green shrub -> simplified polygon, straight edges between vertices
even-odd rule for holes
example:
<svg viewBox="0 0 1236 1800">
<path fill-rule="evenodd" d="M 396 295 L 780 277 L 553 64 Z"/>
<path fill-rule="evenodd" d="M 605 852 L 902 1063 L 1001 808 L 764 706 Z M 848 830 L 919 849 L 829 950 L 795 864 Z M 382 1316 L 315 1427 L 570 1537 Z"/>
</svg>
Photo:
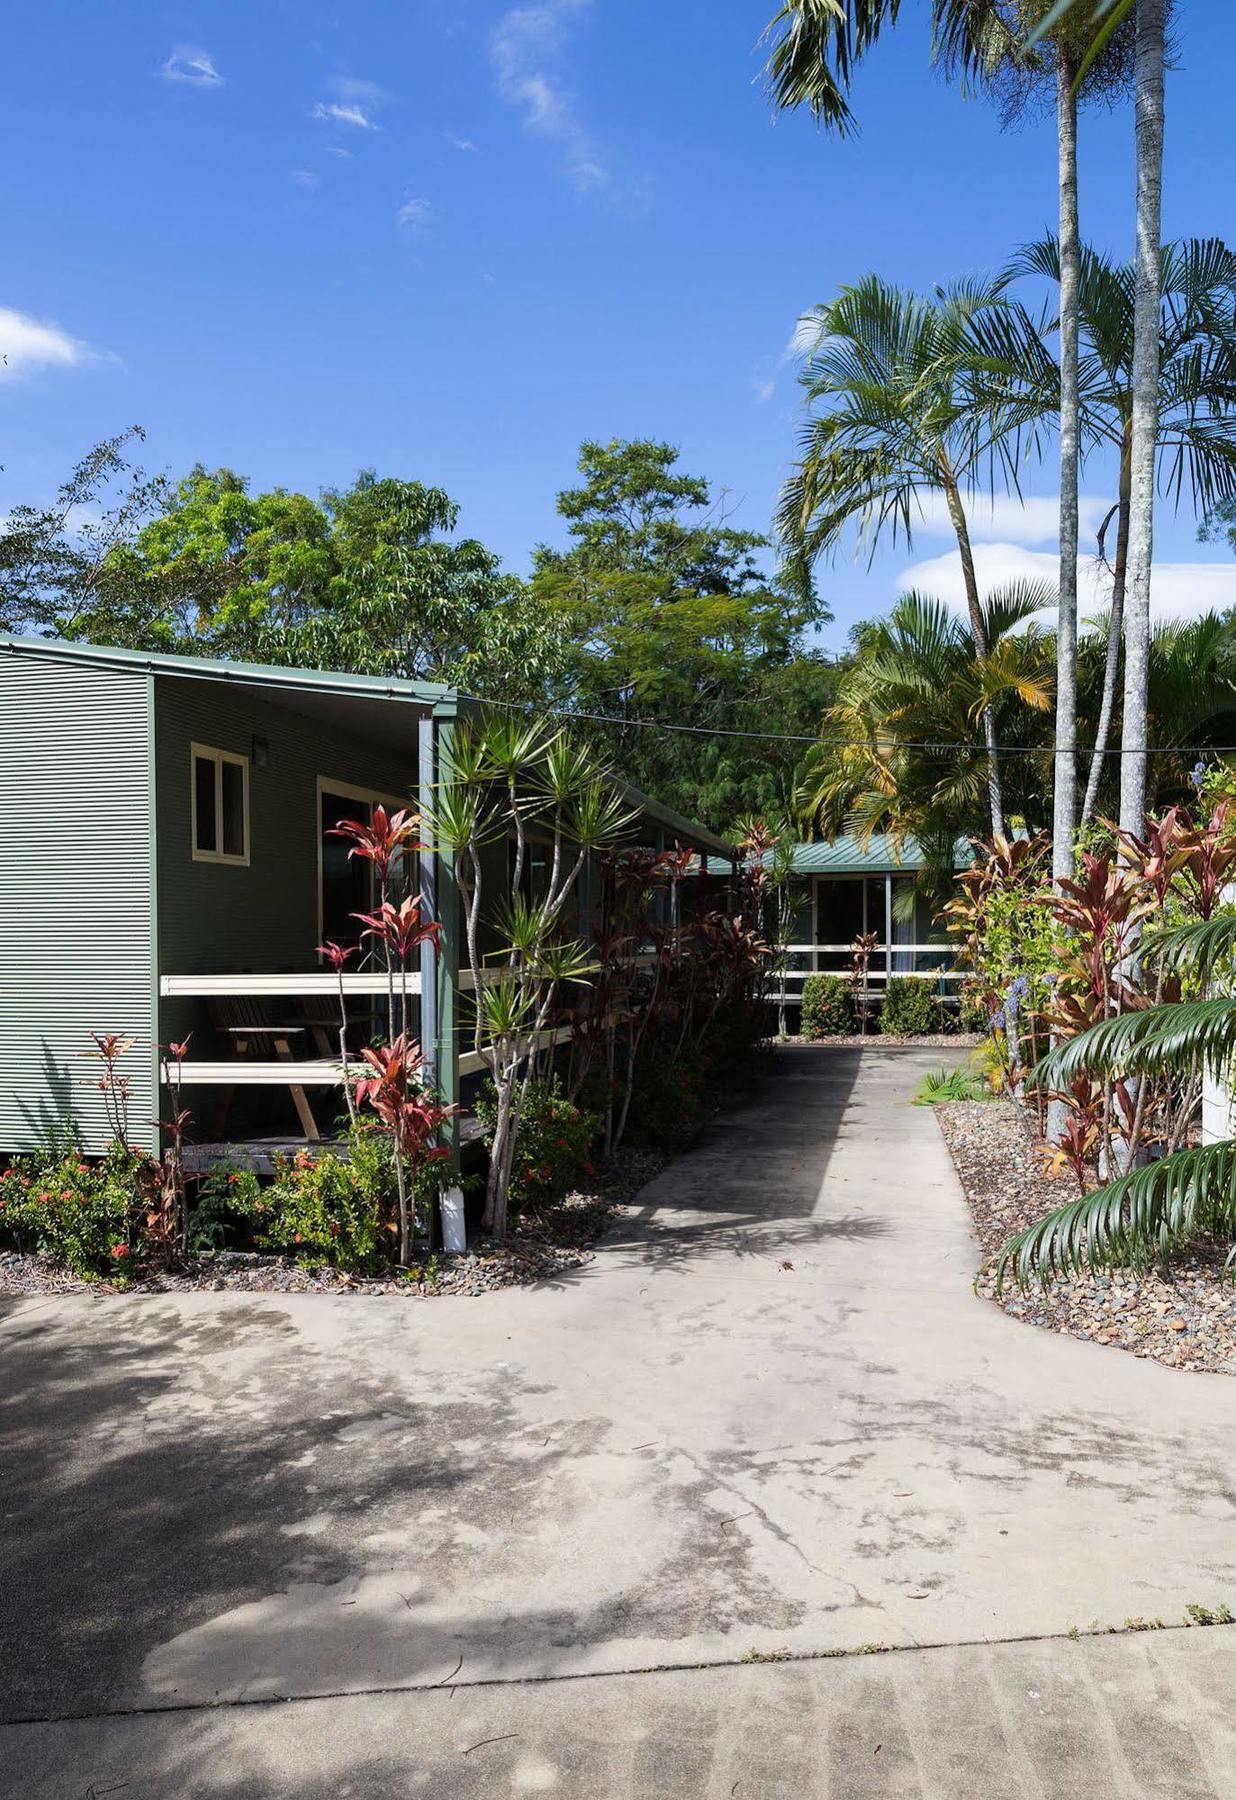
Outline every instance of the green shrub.
<svg viewBox="0 0 1236 1800">
<path fill-rule="evenodd" d="M 158 1177 L 158 1168 L 142 1155 L 115 1146 L 101 1159 L 89 1164 L 76 1149 L 61 1144 L 15 1161 L 0 1176 L 0 1228 L 22 1248 L 46 1255 L 84 1280 L 106 1276 L 121 1285 L 128 1284 L 144 1247 L 142 1236 L 148 1201 Z"/>
<path fill-rule="evenodd" d="M 811 1039 L 852 1034 L 855 1028 L 854 1007 L 851 985 L 843 976 L 836 974 L 815 974 L 807 977 L 803 986 L 801 1025 L 801 1036 Z"/>
<path fill-rule="evenodd" d="M 532 1082 L 529 1087 L 519 1118 L 510 1192 L 512 1209 L 517 1213 L 533 1213 L 553 1206 L 579 1188 L 595 1171 L 589 1154 L 600 1124 L 597 1115 L 583 1110 L 562 1095 L 557 1083 Z M 496 1097 L 492 1083 L 486 1083 L 477 1098 L 475 1110 L 484 1130 L 487 1146 L 491 1141 L 496 1118 Z"/>
<path fill-rule="evenodd" d="M 229 1219 L 246 1223 L 256 1249 L 292 1256 L 305 1265 L 326 1262 L 346 1272 L 368 1273 L 390 1262 L 397 1256 L 398 1234 L 396 1192 L 389 1140 L 380 1132 L 361 1129 L 350 1133 L 348 1153 L 299 1151 L 293 1158 L 277 1158 L 273 1180 L 264 1185 L 250 1169 L 216 1169 L 204 1184 L 190 1226 L 191 1241 L 200 1248 L 209 1233 L 216 1240 Z"/>
<path fill-rule="evenodd" d="M 709 1058 L 688 1044 L 678 1051 L 676 1046 L 659 1041 L 646 1047 L 636 1066 L 631 1104 L 623 1144 L 632 1148 L 680 1150 L 704 1117 L 712 1067 Z"/>
<path fill-rule="evenodd" d="M 880 1011 L 880 1030 L 883 1034 L 903 1036 L 935 1034 L 940 1031 L 940 1011 L 930 983 L 920 979 L 893 976 L 888 981 Z"/>
</svg>

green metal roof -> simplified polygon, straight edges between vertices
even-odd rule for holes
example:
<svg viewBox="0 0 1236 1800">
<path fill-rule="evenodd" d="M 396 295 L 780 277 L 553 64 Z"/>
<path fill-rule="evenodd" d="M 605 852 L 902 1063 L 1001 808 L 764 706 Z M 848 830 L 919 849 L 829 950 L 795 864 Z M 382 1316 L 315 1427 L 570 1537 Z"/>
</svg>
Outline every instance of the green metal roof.
<svg viewBox="0 0 1236 1800">
<path fill-rule="evenodd" d="M 923 867 L 927 859 L 915 840 L 907 839 L 897 843 L 887 834 L 877 833 L 866 839 L 845 835 L 832 841 L 799 844 L 794 850 L 793 873 L 808 875 L 838 875 L 899 873 L 915 872 Z M 954 868 L 964 868 L 974 859 L 969 839 L 960 838 L 954 845 Z"/>
<path fill-rule="evenodd" d="M 81 642 L 0 633 L 0 651 L 24 655 L 53 657 L 83 663 L 139 669 L 168 676 L 222 681 L 235 684 L 350 695 L 361 698 L 406 700 L 429 706 L 455 703 L 457 691 L 445 685 L 384 676 L 376 677 L 313 669 L 255 664 L 95 645 Z"/>
</svg>

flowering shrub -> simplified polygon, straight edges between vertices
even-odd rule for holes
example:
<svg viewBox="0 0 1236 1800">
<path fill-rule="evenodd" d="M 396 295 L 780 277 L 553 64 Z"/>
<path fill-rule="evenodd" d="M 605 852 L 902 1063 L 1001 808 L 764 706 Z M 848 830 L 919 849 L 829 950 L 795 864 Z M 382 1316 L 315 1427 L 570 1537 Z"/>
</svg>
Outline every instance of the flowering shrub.
<svg viewBox="0 0 1236 1800">
<path fill-rule="evenodd" d="M 801 1032 L 803 1037 L 811 1039 L 840 1035 L 849 1035 L 855 1029 L 853 999 L 850 982 L 838 974 L 816 974 L 807 977 L 803 985 Z"/>
<path fill-rule="evenodd" d="M 929 983 L 918 978 L 893 976 L 888 980 L 881 1007 L 879 1025 L 883 1035 L 928 1035 L 940 1031 L 940 1010 Z"/>
<path fill-rule="evenodd" d="M 23 1250 L 44 1254 L 86 1281 L 104 1276 L 126 1286 L 141 1256 L 146 1212 L 155 1203 L 152 1184 L 157 1184 L 159 1170 L 140 1155 L 115 1145 L 102 1160 L 88 1164 L 75 1149 L 60 1145 L 13 1162 L 0 1176 L 0 1230 Z"/>
<path fill-rule="evenodd" d="M 589 1151 L 601 1125 L 597 1114 L 584 1111 L 564 1097 L 556 1083 L 531 1082 L 519 1118 L 512 1168 L 511 1201 L 517 1213 L 537 1212 L 552 1206 L 583 1185 L 595 1173 Z M 491 1082 L 482 1089 L 475 1110 L 490 1143 L 496 1116 L 496 1094 Z"/>
<path fill-rule="evenodd" d="M 204 1216 L 206 1230 L 215 1231 L 229 1218 L 245 1226 L 257 1250 L 288 1255 L 307 1265 L 325 1262 L 345 1271 L 368 1272 L 396 1259 L 399 1246 L 398 1196 L 389 1139 L 376 1129 L 358 1129 L 350 1134 L 348 1154 L 299 1152 L 291 1158 L 278 1157 L 273 1179 L 264 1185 L 250 1169 L 216 1169 L 203 1185 L 197 1211 Z"/>
</svg>

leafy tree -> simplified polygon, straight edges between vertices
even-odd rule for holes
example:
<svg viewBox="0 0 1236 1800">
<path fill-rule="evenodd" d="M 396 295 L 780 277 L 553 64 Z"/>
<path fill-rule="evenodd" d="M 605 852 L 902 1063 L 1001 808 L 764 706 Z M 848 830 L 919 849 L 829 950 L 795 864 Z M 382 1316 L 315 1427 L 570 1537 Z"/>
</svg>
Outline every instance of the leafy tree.
<svg viewBox="0 0 1236 1800">
<path fill-rule="evenodd" d="M 48 508 L 19 503 L 9 513 L 0 534 L 0 629 L 58 636 L 92 636 L 101 642 L 117 642 L 106 573 L 113 553 L 130 541 L 142 522 L 166 500 L 166 481 L 148 476 L 125 458 L 129 446 L 145 439 L 141 426 L 134 426 L 94 446 L 76 466 Z"/>
<path fill-rule="evenodd" d="M 260 659 L 346 668 L 359 672 L 448 681 L 481 696 L 519 701 L 544 699 L 560 674 L 567 647 L 563 625 L 540 610 L 525 585 L 502 569 L 498 558 L 476 539 L 453 537 L 459 508 L 442 489 L 365 472 L 348 491 L 325 491 L 321 503 L 328 522 L 333 570 L 323 605 L 303 621 L 261 631 L 251 649 Z"/>
<path fill-rule="evenodd" d="M 770 741 L 778 733 L 810 737 L 832 690 L 834 671 L 821 653 L 808 647 L 807 633 L 831 615 L 797 565 L 766 574 L 767 538 L 729 526 L 706 481 L 680 471 L 676 448 L 643 438 L 583 443 L 578 464 L 583 482 L 559 495 L 559 511 L 569 526 L 569 549 L 538 548 L 532 585 L 534 597 L 565 629 L 573 644 L 564 692 L 598 745 L 631 780 L 682 812 L 728 827 L 743 813 L 776 810 L 786 799 L 799 749 Z M 655 730 L 637 723 L 649 717 L 695 728 L 700 736 Z"/>
<path fill-rule="evenodd" d="M 102 569 L 102 601 L 105 612 L 120 624 L 128 619 L 134 643 L 150 640 L 153 646 L 236 655 L 262 634 L 303 624 L 327 603 L 333 569 L 329 519 L 307 496 L 279 488 L 254 496 L 245 479 L 227 468 L 211 472 L 199 465 L 166 492 L 164 508 L 128 542 L 115 545 Z M 99 620 L 86 613 L 72 635 L 93 636 Z"/>
<path fill-rule="evenodd" d="M 488 697 L 542 700 L 559 673 L 564 653 L 563 625 L 538 608 L 525 587 L 479 541 L 453 537 L 459 509 L 441 489 L 364 472 L 348 490 L 326 490 L 318 501 L 282 487 L 256 494 L 234 470 L 197 467 L 175 484 L 130 470 L 121 452 L 138 431 L 101 444 L 74 473 L 51 509 L 17 508 L 0 540 L 0 619 L 8 627 L 133 647 L 447 681 Z M 100 492 L 121 481 L 129 486 L 109 511 L 96 518 Z"/>
</svg>

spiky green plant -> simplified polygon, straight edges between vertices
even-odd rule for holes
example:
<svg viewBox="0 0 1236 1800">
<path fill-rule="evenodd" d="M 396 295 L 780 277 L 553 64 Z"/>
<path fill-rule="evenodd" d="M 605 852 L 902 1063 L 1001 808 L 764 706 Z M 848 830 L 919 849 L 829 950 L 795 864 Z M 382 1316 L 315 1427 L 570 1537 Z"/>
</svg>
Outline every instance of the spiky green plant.
<svg viewBox="0 0 1236 1800">
<path fill-rule="evenodd" d="M 959 1101 L 990 1101 L 993 1096 L 987 1084 L 964 1068 L 947 1069 L 942 1067 L 924 1074 L 915 1092 L 912 1103 L 919 1106 L 931 1106 Z"/>
<path fill-rule="evenodd" d="M 495 1116 L 486 1193 L 485 1228 L 501 1239 L 506 1229 L 512 1161 L 522 1105 L 536 1070 L 538 1052 L 565 985 L 585 982 L 596 965 L 585 945 L 563 933 L 564 912 L 590 858 L 619 843 L 636 817 L 607 770 L 560 730 L 492 714 L 463 726 L 452 742 L 450 769 L 427 822 L 433 849 L 452 855 L 461 896 L 474 1002 L 473 1046 L 491 1076 L 495 1093 Z M 494 954 L 482 955 L 482 924 L 489 924 L 499 946 Z M 513 849 L 504 869 L 487 848 L 507 840 Z"/>
</svg>

